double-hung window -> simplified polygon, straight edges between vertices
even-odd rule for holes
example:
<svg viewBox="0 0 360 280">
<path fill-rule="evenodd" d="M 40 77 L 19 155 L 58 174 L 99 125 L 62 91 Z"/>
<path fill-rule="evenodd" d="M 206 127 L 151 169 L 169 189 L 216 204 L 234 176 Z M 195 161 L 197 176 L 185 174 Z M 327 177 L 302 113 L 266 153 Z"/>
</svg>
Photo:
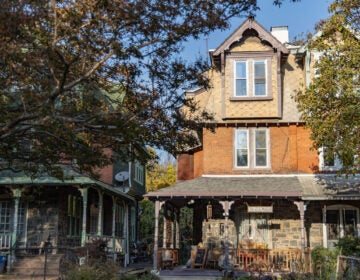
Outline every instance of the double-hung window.
<svg viewBox="0 0 360 280">
<path fill-rule="evenodd" d="M 249 129 L 235 129 L 235 167 L 240 168 L 268 168 L 270 164 L 269 163 L 269 129 L 247 128 Z"/>
<path fill-rule="evenodd" d="M 266 62 L 264 61 L 254 61 L 254 95 L 257 96 L 265 96 L 266 94 Z"/>
<path fill-rule="evenodd" d="M 266 59 L 257 60 L 253 59 L 249 59 L 247 60 L 235 61 L 234 78 L 234 97 L 265 97 L 269 96 L 267 83 L 268 79 L 268 63 Z"/>
<path fill-rule="evenodd" d="M 235 95 L 240 97 L 242 96 L 246 96 L 248 95 L 247 90 L 247 62 L 245 61 L 237 61 L 235 64 L 235 86 L 236 90 L 235 91 Z"/>
</svg>

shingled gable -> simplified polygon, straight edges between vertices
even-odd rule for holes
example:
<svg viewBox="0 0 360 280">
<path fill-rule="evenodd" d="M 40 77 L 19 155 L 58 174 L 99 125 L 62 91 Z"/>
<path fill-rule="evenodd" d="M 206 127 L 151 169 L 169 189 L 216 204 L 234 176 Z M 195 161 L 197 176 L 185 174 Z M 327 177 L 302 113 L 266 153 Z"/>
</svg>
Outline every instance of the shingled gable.
<svg viewBox="0 0 360 280">
<path fill-rule="evenodd" d="M 284 54 L 288 54 L 289 50 L 278 40 L 269 32 L 262 26 L 253 18 L 249 18 L 231 34 L 216 50 L 212 52 L 212 56 L 214 57 L 218 56 L 222 53 L 229 50 L 232 44 L 238 41 L 243 37 L 243 33 L 247 30 L 255 30 L 257 33 L 259 38 L 263 41 L 267 41 L 272 47 L 278 51 L 282 52 Z"/>
</svg>

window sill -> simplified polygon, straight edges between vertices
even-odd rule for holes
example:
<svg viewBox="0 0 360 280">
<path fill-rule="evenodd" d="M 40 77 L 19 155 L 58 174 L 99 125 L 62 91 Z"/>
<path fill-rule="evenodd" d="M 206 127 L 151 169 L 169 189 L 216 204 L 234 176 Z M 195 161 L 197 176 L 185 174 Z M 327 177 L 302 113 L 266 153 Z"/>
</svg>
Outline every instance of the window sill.
<svg viewBox="0 0 360 280">
<path fill-rule="evenodd" d="M 252 96 L 250 97 L 230 97 L 229 100 L 232 101 L 266 101 L 273 100 L 273 97 L 269 96 L 265 96 L 257 97 Z"/>
</svg>

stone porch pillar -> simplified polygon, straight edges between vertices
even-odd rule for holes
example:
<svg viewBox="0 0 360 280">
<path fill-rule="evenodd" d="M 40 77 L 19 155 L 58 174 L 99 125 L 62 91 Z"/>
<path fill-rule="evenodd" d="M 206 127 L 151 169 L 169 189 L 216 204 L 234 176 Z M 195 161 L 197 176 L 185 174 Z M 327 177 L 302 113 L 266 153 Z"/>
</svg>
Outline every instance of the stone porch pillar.
<svg viewBox="0 0 360 280">
<path fill-rule="evenodd" d="M 300 213 L 300 218 L 301 236 L 301 246 L 302 256 L 304 259 L 305 249 L 305 224 L 304 217 L 306 209 L 306 206 L 303 201 L 295 201 L 294 203 L 297 207 Z"/>
<path fill-rule="evenodd" d="M 85 246 L 86 240 L 86 234 L 87 216 L 87 211 L 88 193 L 88 187 L 84 187 L 86 188 L 81 188 L 80 190 L 83 202 L 82 222 L 81 241 L 81 245 L 82 247 Z"/>
<path fill-rule="evenodd" d="M 229 239 L 229 232 L 228 228 L 229 228 L 228 224 L 229 212 L 234 201 L 222 201 L 218 202 L 222 205 L 224 211 L 225 223 L 225 257 L 224 261 L 225 265 L 225 271 L 226 275 L 228 271 L 229 257 L 229 245 L 228 247 Z"/>
</svg>

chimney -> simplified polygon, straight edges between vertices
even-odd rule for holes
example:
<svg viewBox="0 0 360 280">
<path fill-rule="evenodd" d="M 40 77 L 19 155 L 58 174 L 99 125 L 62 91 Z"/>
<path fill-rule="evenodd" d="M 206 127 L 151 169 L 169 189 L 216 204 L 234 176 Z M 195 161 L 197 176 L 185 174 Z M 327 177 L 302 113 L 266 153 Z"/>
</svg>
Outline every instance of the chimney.
<svg viewBox="0 0 360 280">
<path fill-rule="evenodd" d="M 279 40 L 282 44 L 287 43 L 289 43 L 289 39 L 288 26 L 274 26 L 276 27 L 271 27 L 271 29 L 270 30 L 272 35 Z"/>
</svg>

